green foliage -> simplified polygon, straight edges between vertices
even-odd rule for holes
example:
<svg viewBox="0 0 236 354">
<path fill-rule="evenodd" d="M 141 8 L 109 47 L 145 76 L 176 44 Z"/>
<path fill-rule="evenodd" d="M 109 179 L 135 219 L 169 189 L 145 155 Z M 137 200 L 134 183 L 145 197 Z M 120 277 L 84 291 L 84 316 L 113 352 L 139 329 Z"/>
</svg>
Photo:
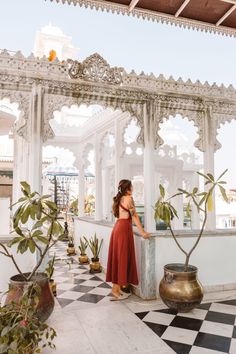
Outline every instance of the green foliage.
<svg viewBox="0 0 236 354">
<path fill-rule="evenodd" d="M 80 239 L 80 243 L 79 248 L 80 254 L 81 256 L 86 255 L 86 251 L 88 246 L 88 242 L 84 236 L 84 242 L 81 236 Z"/>
<path fill-rule="evenodd" d="M 24 292 L 18 303 L 13 302 L 0 308 L 0 354 L 23 354 L 42 353 L 42 349 L 46 347 L 53 349 L 55 348 L 53 341 L 56 335 L 55 330 L 35 317 L 35 310 L 38 304 L 40 288 L 31 282 L 29 285 L 25 287 Z"/>
<path fill-rule="evenodd" d="M 213 194 L 217 188 L 219 190 L 225 202 L 228 202 L 228 200 L 225 189 L 223 186 L 227 183 L 221 179 L 227 171 L 226 169 L 216 180 L 213 175 L 209 173 L 205 174 L 198 172 L 200 177 L 204 178 L 205 185 L 208 185 L 208 191 L 204 191 L 200 192 L 197 187 L 194 187 L 192 191 L 189 192 L 186 190 L 179 188 L 177 193 L 167 199 L 165 199 L 166 192 L 164 187 L 159 184 L 160 196 L 156 203 L 154 207 L 154 217 L 156 221 L 163 221 L 167 226 L 170 230 L 173 237 L 177 245 L 180 249 L 186 256 L 186 260 L 185 265 L 188 266 L 189 258 L 193 251 L 196 247 L 203 233 L 206 224 L 208 213 L 212 211 L 213 207 Z M 198 211 L 203 213 L 204 217 L 203 223 L 196 241 L 192 249 L 188 252 L 183 249 L 179 243 L 173 230 L 171 226 L 171 221 L 176 217 L 178 218 L 177 210 L 173 206 L 170 201 L 177 196 L 183 196 L 187 200 L 186 215 L 191 218 L 192 207 L 194 204 Z"/>
<path fill-rule="evenodd" d="M 45 270 L 45 272 L 47 275 L 49 280 L 51 280 L 52 279 L 55 268 L 54 266 L 55 264 L 56 258 L 55 253 L 53 257 L 51 260 L 50 259 Z"/>
<path fill-rule="evenodd" d="M 1 253 L 11 258 L 19 273 L 22 275 L 22 273 L 9 250 L 14 244 L 17 248 L 17 253 L 23 254 L 28 251 L 32 253 L 37 251 L 39 254 L 38 261 L 35 267 L 32 271 L 27 279 L 30 280 L 34 275 L 41 264 L 48 251 L 58 240 L 62 240 L 64 236 L 64 231 L 62 226 L 57 220 L 57 205 L 49 199 L 51 195 L 40 195 L 36 192 L 31 192 L 30 185 L 24 181 L 21 184 L 21 189 L 23 196 L 13 205 L 19 205 L 13 216 L 13 231 L 16 235 L 11 242 L 9 242 L 8 247 L 0 243 L 0 248 L 4 249 Z"/>
<path fill-rule="evenodd" d="M 75 214 L 73 215 L 78 215 L 78 198 L 75 198 L 77 199 L 72 200 L 69 207 L 71 213 Z"/>
<path fill-rule="evenodd" d="M 93 260 L 95 261 L 99 260 L 99 256 L 101 248 L 103 241 L 103 239 L 99 240 L 96 235 L 96 233 L 95 232 L 94 237 L 91 237 L 90 240 L 86 240 L 88 239 L 85 237 L 84 238 L 88 244 L 89 247 L 93 255 Z"/>
</svg>

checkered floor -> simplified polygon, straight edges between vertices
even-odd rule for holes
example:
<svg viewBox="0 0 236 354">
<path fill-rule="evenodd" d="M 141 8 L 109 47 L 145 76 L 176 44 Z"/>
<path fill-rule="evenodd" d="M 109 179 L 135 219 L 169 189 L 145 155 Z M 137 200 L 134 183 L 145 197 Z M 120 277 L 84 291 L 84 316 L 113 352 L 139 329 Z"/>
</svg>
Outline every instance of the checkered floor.
<svg viewBox="0 0 236 354">
<path fill-rule="evenodd" d="M 89 269 L 89 265 L 78 265 L 78 255 L 69 258 L 66 254 L 66 243 L 62 242 L 57 244 L 55 248 L 51 250 L 51 255 L 55 253 L 57 261 L 56 261 L 54 274 L 53 276 L 57 285 L 57 299 L 61 307 L 63 308 L 76 301 L 82 302 L 93 303 L 95 304 L 101 302 L 106 297 L 111 295 L 111 285 L 104 281 L 105 278 L 103 273 L 90 274 Z"/>
<path fill-rule="evenodd" d="M 150 329 L 162 339 L 178 354 L 199 354 L 236 353 L 236 300 L 225 301 L 203 304 L 189 313 L 178 313 L 175 311 L 167 309 L 137 313 L 136 314 Z"/>
<path fill-rule="evenodd" d="M 191 312 L 183 314 L 169 309 L 163 305 L 163 309 L 135 313 L 150 329 L 164 341 L 178 354 L 214 354 L 225 353 L 236 354 L 236 300 L 228 300 L 224 301 L 202 304 Z M 55 253 L 58 260 L 56 263 L 54 277 L 57 284 L 57 299 L 61 307 L 64 308 L 72 303 L 80 302 L 94 304 L 101 304 L 109 301 L 109 297 L 111 292 L 111 284 L 105 282 L 105 276 L 102 272 L 95 275 L 89 273 L 89 265 L 84 266 L 78 265 L 78 255 L 71 257 L 66 256 L 66 243 L 59 243 L 51 253 Z M 70 266 L 66 263 L 72 263 Z"/>
</svg>

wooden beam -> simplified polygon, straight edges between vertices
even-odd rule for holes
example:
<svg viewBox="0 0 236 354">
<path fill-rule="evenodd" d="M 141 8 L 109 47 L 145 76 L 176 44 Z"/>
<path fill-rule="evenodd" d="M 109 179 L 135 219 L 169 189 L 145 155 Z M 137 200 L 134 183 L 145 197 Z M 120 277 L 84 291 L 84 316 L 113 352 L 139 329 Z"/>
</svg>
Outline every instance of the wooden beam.
<svg viewBox="0 0 236 354">
<path fill-rule="evenodd" d="M 175 15 L 175 17 L 178 17 L 180 14 L 188 4 L 190 1 L 191 0 L 185 0 L 178 10 L 177 11 Z"/>
<path fill-rule="evenodd" d="M 236 8 L 236 2 L 221 18 L 217 21 L 216 26 L 219 26 Z M 227 0 L 226 2 L 228 2 Z"/>
<path fill-rule="evenodd" d="M 139 1 L 140 0 L 131 0 L 130 5 L 129 3 L 128 11 L 131 12 L 135 7 Z"/>
</svg>

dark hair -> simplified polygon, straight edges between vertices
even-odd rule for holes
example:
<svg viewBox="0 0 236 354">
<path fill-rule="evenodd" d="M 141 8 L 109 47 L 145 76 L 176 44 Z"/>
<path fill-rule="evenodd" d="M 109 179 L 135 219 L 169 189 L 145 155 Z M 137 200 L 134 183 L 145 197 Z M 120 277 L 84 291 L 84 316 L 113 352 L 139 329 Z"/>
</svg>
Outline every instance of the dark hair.
<svg viewBox="0 0 236 354">
<path fill-rule="evenodd" d="M 113 214 L 117 219 L 119 216 L 119 209 L 120 201 L 123 196 L 127 194 L 128 191 L 131 191 L 132 186 L 132 182 L 129 180 L 124 179 L 120 181 L 118 187 L 118 192 L 114 198 L 113 199 L 113 204 L 112 211 L 113 209 Z"/>
</svg>

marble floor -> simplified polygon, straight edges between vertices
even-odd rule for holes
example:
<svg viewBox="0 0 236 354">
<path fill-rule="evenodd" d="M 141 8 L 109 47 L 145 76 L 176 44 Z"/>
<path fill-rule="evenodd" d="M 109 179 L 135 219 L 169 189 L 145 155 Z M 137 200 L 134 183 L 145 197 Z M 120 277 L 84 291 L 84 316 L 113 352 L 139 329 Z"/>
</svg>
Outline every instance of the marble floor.
<svg viewBox="0 0 236 354">
<path fill-rule="evenodd" d="M 58 336 L 55 342 L 56 346 L 55 354 L 142 354 L 169 354 L 173 353 L 184 354 L 197 354 L 236 353 L 236 291 L 227 291 L 219 293 L 209 293 L 205 295 L 204 302 L 198 308 L 187 314 L 179 314 L 166 308 L 160 300 L 150 301 L 144 301 L 133 295 L 128 299 L 121 302 L 110 302 L 111 284 L 106 283 L 104 273 L 94 275 L 89 273 L 88 266 L 80 266 L 77 262 L 77 257 L 71 258 L 73 262 L 69 267 L 66 263 L 68 259 L 65 254 L 65 246 L 62 242 L 56 250 L 57 257 L 63 259 L 57 263 L 54 277 L 57 283 L 58 290 L 55 309 L 48 322 L 56 329 Z M 53 351 L 45 351 L 46 354 Z"/>
</svg>

